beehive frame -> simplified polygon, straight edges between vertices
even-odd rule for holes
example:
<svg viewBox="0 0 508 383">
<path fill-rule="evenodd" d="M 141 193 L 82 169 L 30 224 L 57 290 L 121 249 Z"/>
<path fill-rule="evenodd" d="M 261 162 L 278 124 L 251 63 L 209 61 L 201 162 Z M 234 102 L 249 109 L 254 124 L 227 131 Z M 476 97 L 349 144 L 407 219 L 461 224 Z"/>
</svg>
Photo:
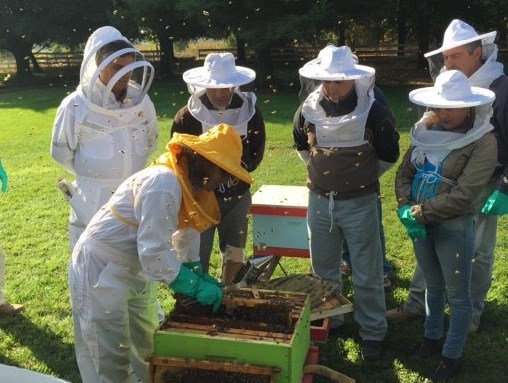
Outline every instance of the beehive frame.
<svg viewBox="0 0 508 383">
<path fill-rule="evenodd" d="M 260 329 L 229 328 L 225 329 L 212 320 L 210 324 L 194 323 L 180 323 L 172 321 L 171 314 L 154 335 L 155 353 L 154 358 L 168 358 L 199 361 L 224 365 L 248 365 L 265 368 L 273 374 L 275 370 L 274 383 L 300 382 L 303 375 L 303 368 L 310 345 L 310 307 L 308 298 L 306 294 L 291 293 L 282 293 L 266 290 L 256 290 L 257 298 L 251 289 L 241 289 L 227 294 L 224 300 L 222 310 L 227 310 L 227 306 L 232 303 L 255 310 L 262 305 L 276 299 L 285 299 L 291 303 L 292 310 L 290 316 L 293 323 L 292 332 L 288 333 L 270 331 L 270 326 L 260 325 Z"/>
</svg>

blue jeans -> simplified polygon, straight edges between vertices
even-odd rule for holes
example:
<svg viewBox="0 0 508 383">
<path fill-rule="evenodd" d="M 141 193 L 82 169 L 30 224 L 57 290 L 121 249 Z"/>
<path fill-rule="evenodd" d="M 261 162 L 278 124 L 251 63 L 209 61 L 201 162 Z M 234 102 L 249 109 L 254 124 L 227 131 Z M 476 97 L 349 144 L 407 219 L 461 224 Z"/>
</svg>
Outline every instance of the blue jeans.
<svg viewBox="0 0 508 383">
<path fill-rule="evenodd" d="M 473 317 L 480 317 L 484 310 L 485 306 L 485 300 L 488 292 L 491 286 L 493 273 L 494 260 L 497 232 L 497 215 L 478 213 L 474 215 L 475 223 L 475 232 L 476 236 L 475 243 L 475 252 L 472 267 L 472 280 L 471 291 L 473 306 Z"/>
<path fill-rule="evenodd" d="M 475 230 L 475 250 L 472 267 L 471 292 L 473 307 L 473 317 L 480 317 L 484 310 L 486 297 L 492 282 L 495 249 L 497 233 L 497 216 L 495 215 L 480 213 L 474 214 Z M 409 294 L 404 306 L 404 310 L 416 314 L 423 314 L 425 310 L 425 305 L 424 301 L 425 293 L 425 282 L 420 267 L 417 263 L 409 288 Z"/>
<path fill-rule="evenodd" d="M 377 210 L 379 223 L 380 235 L 381 247 L 383 258 L 383 276 L 393 276 L 393 267 L 389 260 L 386 257 L 386 251 L 385 236 L 382 218 L 383 217 L 382 212 L 381 196 L 378 196 Z M 345 239 L 343 246 L 342 261 L 350 265 L 351 265 L 349 249 L 348 245 Z"/>
<path fill-rule="evenodd" d="M 444 311 L 447 300 L 450 308 L 450 318 L 448 331 L 442 353 L 444 357 L 455 358 L 461 357 L 467 338 L 472 316 L 471 281 L 472 260 L 474 251 L 474 220 L 472 214 L 456 219 L 427 225 L 427 240 L 413 240 L 415 255 L 423 273 L 426 285 L 426 293 L 425 300 L 426 306 L 425 337 L 432 339 L 440 339 L 444 333 Z"/>
<path fill-rule="evenodd" d="M 377 197 L 376 193 L 346 200 L 330 200 L 310 191 L 307 216 L 310 244 L 310 252 L 313 271 L 324 280 L 341 281 L 340 267 L 343 241 L 347 239 L 350 251 L 353 274 L 354 306 L 354 317 L 360 328 L 360 336 L 365 340 L 383 340 L 387 329 L 385 300 L 383 284 L 382 257 L 378 221 L 376 212 L 377 206 Z"/>
<path fill-rule="evenodd" d="M 475 238 L 475 252 L 473 258 L 471 286 L 471 292 L 473 308 L 473 317 L 480 317 L 484 311 L 486 296 L 491 286 L 493 270 L 497 232 L 497 216 L 478 212 L 474 214 Z M 409 288 L 409 295 L 404 305 L 404 310 L 410 312 L 423 314 L 424 308 L 425 282 L 421 271 L 419 265 L 417 265 Z M 486 186 L 478 198 L 478 201 L 486 201 L 488 197 L 495 189 L 497 177 L 493 177 Z"/>
</svg>

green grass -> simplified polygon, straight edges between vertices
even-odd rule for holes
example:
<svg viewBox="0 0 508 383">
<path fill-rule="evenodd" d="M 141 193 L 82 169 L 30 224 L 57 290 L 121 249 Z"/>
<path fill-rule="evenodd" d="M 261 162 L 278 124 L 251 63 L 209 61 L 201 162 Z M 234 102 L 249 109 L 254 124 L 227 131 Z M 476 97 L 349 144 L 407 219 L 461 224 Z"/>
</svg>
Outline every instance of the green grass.
<svg viewBox="0 0 508 383">
<path fill-rule="evenodd" d="M 68 289 L 66 281 L 68 260 L 67 223 L 68 207 L 55 185 L 57 177 L 66 173 L 50 158 L 49 149 L 54 115 L 60 100 L 76 86 L 62 81 L 55 85 L 40 81 L 36 89 L 10 90 L 0 93 L 1 124 L 0 131 L 0 154 L 10 179 L 10 190 L 0 195 L 0 241 L 7 256 L 7 279 L 6 294 L 10 301 L 24 304 L 27 310 L 22 316 L 0 318 L 0 363 L 32 369 L 74 382 L 80 382 L 73 351 L 73 338 Z M 422 363 L 411 360 L 408 356 L 421 340 L 423 333 L 423 323 L 389 324 L 384 359 L 378 363 L 368 364 L 361 361 L 357 325 L 348 314 L 343 333 L 320 347 L 320 363 L 342 372 L 361 382 L 420 382 L 424 373 L 434 368 L 436 360 Z M 454 382 L 490 382 L 502 380 L 508 363 L 508 312 L 507 219 L 502 217 L 499 226 L 494 280 L 479 333 L 470 337 L 465 351 L 465 370 Z M 267 143 L 264 161 L 255 173 L 254 191 L 264 184 L 303 185 L 305 181 L 305 170 L 292 147 L 292 116 L 299 102 L 296 93 L 274 93 L 258 93 L 258 102 L 267 123 Z M 412 247 L 396 217 L 393 190 L 394 168 L 382 178 L 384 222 L 387 239 L 388 257 L 396 267 L 395 288 L 386 296 L 388 308 L 394 307 L 404 301 L 414 265 Z M 171 119 L 188 98 L 187 91 L 179 79 L 154 84 L 151 95 L 160 117 L 160 154 L 168 141 Z M 385 91 L 397 119 L 401 137 L 401 150 L 407 149 L 411 115 L 407 98 L 408 88 L 384 87 Z M 309 261 L 285 257 L 282 262 L 285 269 L 292 273 L 309 271 Z M 169 289 L 160 285 L 160 297 L 166 310 L 170 309 L 173 303 Z M 212 273 L 218 276 L 220 261 L 216 252 L 212 259 Z M 324 382 L 323 378 L 315 378 L 314 382 Z M 352 298 L 350 288 L 344 293 Z"/>
</svg>

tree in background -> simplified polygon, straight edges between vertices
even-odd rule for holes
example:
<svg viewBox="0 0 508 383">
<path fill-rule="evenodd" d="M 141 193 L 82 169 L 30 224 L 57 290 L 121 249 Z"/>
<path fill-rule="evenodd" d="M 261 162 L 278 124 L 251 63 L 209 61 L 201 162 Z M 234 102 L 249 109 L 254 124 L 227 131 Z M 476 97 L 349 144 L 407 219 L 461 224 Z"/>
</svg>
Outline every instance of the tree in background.
<svg viewBox="0 0 508 383">
<path fill-rule="evenodd" d="M 427 70 L 428 61 L 424 58 L 424 54 L 433 48 L 441 45 L 444 31 L 453 19 L 462 19 L 471 25 L 478 31 L 482 33 L 494 30 L 498 31 L 498 43 L 506 43 L 508 4 L 507 0 L 450 0 L 446 1 L 436 0 L 399 0 L 399 12 L 402 7 L 406 10 L 403 14 L 407 19 L 405 23 L 408 37 L 416 40 L 418 44 L 418 55 L 417 68 Z"/>
<path fill-rule="evenodd" d="M 246 50 L 253 51 L 257 76 L 256 81 L 259 88 L 266 88 L 273 86 L 275 81 L 272 54 L 271 48 L 289 46 L 296 40 L 304 36 L 313 35 L 315 30 L 316 12 L 320 9 L 314 6 L 319 1 L 297 0 L 253 0 L 249 1 L 237 0 L 224 1 L 220 0 L 177 0 L 177 8 L 186 16 L 189 21 L 193 20 L 200 23 L 205 27 L 207 32 L 206 37 L 225 38 L 232 36 L 236 39 L 238 62 L 243 64 L 246 59 Z"/>
<path fill-rule="evenodd" d="M 433 45 L 438 46 L 441 44 L 444 31 L 449 24 L 454 19 L 461 19 L 471 25 L 481 33 L 489 32 L 494 30 L 498 32 L 498 42 L 506 43 L 506 36 L 508 24 L 508 1 L 504 0 L 449 0 L 445 2 L 436 0 L 427 0 L 433 8 L 433 12 L 439 12 L 440 18 L 433 13 L 431 19 L 431 23 L 430 40 Z"/>
<path fill-rule="evenodd" d="M 158 43 L 161 55 L 158 69 L 160 75 L 172 75 L 175 60 L 174 47 L 174 42 L 179 41 L 199 38 L 206 35 L 206 29 L 196 20 L 190 19 L 175 7 L 178 1 L 158 0 L 153 0 L 141 2 L 137 0 L 123 0 L 116 2 L 116 6 L 114 14 L 111 20 L 113 25 L 124 31 L 126 35 L 135 40 L 140 39 L 154 41 Z"/>
<path fill-rule="evenodd" d="M 247 2 L 243 2 L 234 0 L 230 1 L 210 0 L 176 0 L 175 6 L 184 19 L 186 23 L 197 23 L 201 25 L 203 29 L 203 33 L 200 37 L 216 39 L 227 39 L 233 36 L 236 42 L 237 58 L 237 64 L 246 64 L 246 56 L 245 43 L 239 34 L 241 30 L 242 18 L 245 17 Z"/>
<path fill-rule="evenodd" d="M 56 43 L 68 46 L 74 46 L 85 41 L 89 34 L 97 27 L 106 22 L 107 7 L 104 1 L 94 0 L 82 0 L 78 1 L 64 0 L 56 0 L 49 2 L 45 0 L 2 0 L 0 7 L 0 47 L 10 51 L 15 58 L 18 78 L 32 77 L 31 61 L 35 69 L 39 68 L 32 51 L 36 47 L 43 47 Z"/>
<path fill-rule="evenodd" d="M 272 47 L 288 47 L 306 44 L 321 47 L 328 41 L 335 39 L 337 44 L 354 46 L 368 42 L 372 47 L 391 39 L 401 47 L 410 42 L 417 42 L 419 49 L 418 66 L 423 70 L 428 66 L 423 56 L 431 47 L 439 45 L 446 27 L 453 18 L 461 18 L 482 32 L 495 30 L 499 32 L 498 41 L 506 42 L 507 28 L 508 0 L 364 0 L 349 1 L 337 0 L 151 0 L 142 2 L 137 0 L 51 0 L 3 0 L 0 4 L 0 47 L 11 52 L 15 56 L 18 77 L 32 76 L 32 68 L 38 69 L 32 50 L 57 44 L 75 48 L 84 43 L 91 32 L 98 27 L 109 24 L 118 27 L 124 35 L 133 40 L 150 40 L 158 42 L 161 51 L 160 74 L 171 74 L 174 67 L 174 42 L 205 38 L 223 39 L 232 37 L 236 40 L 238 63 L 245 65 L 248 51 L 254 52 L 254 67 L 258 76 L 258 87 L 266 88 L 274 84 L 274 64 L 272 56 Z"/>
<path fill-rule="evenodd" d="M 321 8 L 318 18 L 316 22 L 322 33 L 332 32 L 337 36 L 336 46 L 348 45 L 354 50 L 357 43 L 367 43 L 370 45 L 375 46 L 384 41 L 386 35 L 389 35 L 390 26 L 387 22 L 388 18 L 395 13 L 396 5 L 396 1 L 378 0 L 358 0 L 353 2 L 345 0 L 322 0 L 315 5 Z"/>
</svg>

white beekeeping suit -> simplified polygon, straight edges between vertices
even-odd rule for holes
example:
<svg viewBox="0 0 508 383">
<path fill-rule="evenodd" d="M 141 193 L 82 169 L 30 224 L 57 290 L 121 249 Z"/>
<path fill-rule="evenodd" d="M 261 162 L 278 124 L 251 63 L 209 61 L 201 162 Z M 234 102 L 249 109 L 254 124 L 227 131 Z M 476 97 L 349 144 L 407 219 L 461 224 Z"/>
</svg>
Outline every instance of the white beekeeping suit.
<svg viewBox="0 0 508 383">
<path fill-rule="evenodd" d="M 83 383 L 149 383 L 149 371 L 146 357 L 154 352 L 153 335 L 157 327 L 157 281 L 162 282 L 176 292 L 196 299 L 200 303 L 218 309 L 222 300 L 221 285 L 212 277 L 204 274 L 199 264 L 199 233 L 218 223 L 221 213 L 213 190 L 230 175 L 250 184 L 252 179 L 247 171 L 241 166 L 242 146 L 241 138 L 231 126 L 220 124 L 204 135 L 175 134 L 167 146 L 167 150 L 154 164 L 136 173 L 121 184 L 107 204 L 96 213 L 75 246 L 69 269 L 69 284 L 72 306 L 76 357 Z"/>
<path fill-rule="evenodd" d="M 148 157 L 157 147 L 158 131 L 155 108 L 147 93 L 152 81 L 154 73 L 153 68 L 119 31 L 112 27 L 107 26 L 98 29 L 91 35 L 86 44 L 80 74 L 80 83 L 77 89 L 63 100 L 57 111 L 52 136 L 51 155 L 65 169 L 76 177 L 68 196 L 71 206 L 69 230 L 70 246 L 72 250 L 80 235 L 93 216 L 110 197 L 123 180 L 144 167 Z M 116 88 L 123 88 L 120 93 Z"/>
</svg>

